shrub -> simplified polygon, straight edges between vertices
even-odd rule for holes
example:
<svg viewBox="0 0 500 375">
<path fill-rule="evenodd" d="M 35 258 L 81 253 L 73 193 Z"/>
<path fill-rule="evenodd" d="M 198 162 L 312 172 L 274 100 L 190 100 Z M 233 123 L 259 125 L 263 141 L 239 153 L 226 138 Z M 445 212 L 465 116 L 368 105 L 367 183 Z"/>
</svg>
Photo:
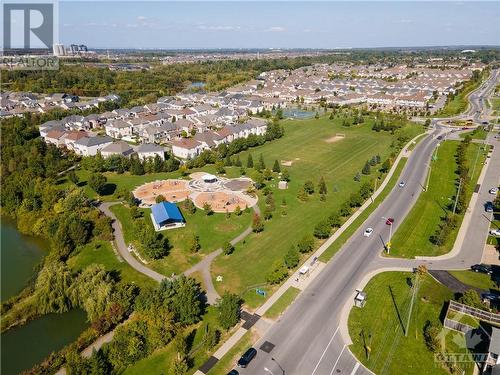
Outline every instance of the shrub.
<svg viewBox="0 0 500 375">
<path fill-rule="evenodd" d="M 229 255 L 233 253 L 234 251 L 234 246 L 229 242 L 225 242 L 223 245 L 223 252 L 225 255 Z"/>
<path fill-rule="evenodd" d="M 297 266 L 300 260 L 300 256 L 299 253 L 295 247 L 293 247 L 285 254 L 284 258 L 284 262 L 285 266 L 289 269 L 293 268 Z"/>
<path fill-rule="evenodd" d="M 328 220 L 324 220 L 320 222 L 314 227 L 314 231 L 313 233 L 315 237 L 322 239 L 329 237 L 329 236 L 331 232 L 331 225 L 330 227 Z"/>
</svg>

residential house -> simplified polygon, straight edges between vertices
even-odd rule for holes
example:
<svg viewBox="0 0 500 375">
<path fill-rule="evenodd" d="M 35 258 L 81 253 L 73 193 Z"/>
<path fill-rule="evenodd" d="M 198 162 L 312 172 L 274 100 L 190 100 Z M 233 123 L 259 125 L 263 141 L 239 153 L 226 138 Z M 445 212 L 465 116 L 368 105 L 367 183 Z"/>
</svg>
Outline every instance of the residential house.
<svg viewBox="0 0 500 375">
<path fill-rule="evenodd" d="M 134 149 L 127 143 L 123 141 L 118 141 L 109 144 L 102 148 L 100 151 L 103 158 L 107 158 L 114 155 L 117 155 L 125 157 L 129 157 L 134 153 Z"/>
<path fill-rule="evenodd" d="M 74 143 L 73 147 L 75 152 L 80 155 L 85 156 L 95 156 L 99 150 L 112 143 L 113 139 L 107 136 L 97 136 L 95 137 L 85 137 L 78 140 Z"/>
<path fill-rule="evenodd" d="M 158 156 L 163 160 L 165 159 L 165 151 L 164 147 L 155 144 L 149 143 L 143 143 L 135 148 L 135 152 L 137 153 L 139 159 L 144 160 Z"/>
<path fill-rule="evenodd" d="M 177 157 L 185 159 L 191 159 L 199 155 L 203 149 L 202 143 L 192 138 L 184 138 L 172 141 L 172 153 Z"/>
</svg>

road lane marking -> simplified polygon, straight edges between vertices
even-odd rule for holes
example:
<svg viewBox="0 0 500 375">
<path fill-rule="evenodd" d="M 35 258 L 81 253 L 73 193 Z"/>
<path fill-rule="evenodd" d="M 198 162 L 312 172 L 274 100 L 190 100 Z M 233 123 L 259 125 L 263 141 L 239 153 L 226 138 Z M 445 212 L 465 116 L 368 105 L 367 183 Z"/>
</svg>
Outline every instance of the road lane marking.
<svg viewBox="0 0 500 375">
<path fill-rule="evenodd" d="M 317 369 L 325 354 L 332 342 L 340 327 L 341 326 L 338 326 L 331 338 L 327 346 L 324 350 L 312 373 L 311 375 L 314 375 Z"/>
<path fill-rule="evenodd" d="M 329 375 L 332 375 L 334 370 L 336 367 L 346 347 L 346 346 L 344 343 L 342 350 L 333 367 L 332 368 L 332 369 Z"/>
<path fill-rule="evenodd" d="M 360 366 L 360 363 L 358 362 L 356 362 L 356 364 L 353 369 L 350 375 L 355 375 L 355 374 Z"/>
</svg>

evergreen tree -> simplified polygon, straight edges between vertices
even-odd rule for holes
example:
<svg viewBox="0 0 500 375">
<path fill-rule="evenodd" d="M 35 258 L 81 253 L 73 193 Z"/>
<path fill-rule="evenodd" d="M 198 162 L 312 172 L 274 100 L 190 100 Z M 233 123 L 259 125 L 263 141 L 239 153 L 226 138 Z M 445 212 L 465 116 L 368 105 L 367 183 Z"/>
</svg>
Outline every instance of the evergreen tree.
<svg viewBox="0 0 500 375">
<path fill-rule="evenodd" d="M 252 155 L 250 154 L 248 154 L 247 161 L 247 165 L 246 163 L 247 168 L 253 168 L 254 165 Z"/>
<path fill-rule="evenodd" d="M 367 161 L 364 166 L 362 170 L 362 172 L 364 175 L 368 175 L 372 172 L 371 171 L 370 163 Z"/>
<path fill-rule="evenodd" d="M 272 170 L 274 172 L 279 173 L 281 170 L 280 165 L 277 159 L 276 161 L 275 159 L 274 164 Z"/>
<path fill-rule="evenodd" d="M 320 194 L 324 195 L 327 194 L 327 188 L 326 183 L 323 176 L 321 176 L 318 186 L 318 190 Z"/>
</svg>

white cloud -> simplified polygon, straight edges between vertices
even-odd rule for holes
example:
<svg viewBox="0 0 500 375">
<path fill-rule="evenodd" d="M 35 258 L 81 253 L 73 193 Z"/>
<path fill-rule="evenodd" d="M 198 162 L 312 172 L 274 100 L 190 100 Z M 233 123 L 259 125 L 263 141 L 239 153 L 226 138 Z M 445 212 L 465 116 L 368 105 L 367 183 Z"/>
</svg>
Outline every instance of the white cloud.
<svg viewBox="0 0 500 375">
<path fill-rule="evenodd" d="M 222 25 L 198 25 L 198 27 L 196 27 L 200 30 L 213 31 L 235 31 L 240 30 L 240 27 L 238 26 Z"/>
<path fill-rule="evenodd" d="M 142 21 L 143 21 L 147 19 L 147 17 L 143 16 L 139 16 L 138 15 L 137 20 Z"/>
<path fill-rule="evenodd" d="M 273 26 L 266 30 L 266 31 L 271 32 L 283 32 L 287 30 L 283 27 L 279 26 Z"/>
</svg>

